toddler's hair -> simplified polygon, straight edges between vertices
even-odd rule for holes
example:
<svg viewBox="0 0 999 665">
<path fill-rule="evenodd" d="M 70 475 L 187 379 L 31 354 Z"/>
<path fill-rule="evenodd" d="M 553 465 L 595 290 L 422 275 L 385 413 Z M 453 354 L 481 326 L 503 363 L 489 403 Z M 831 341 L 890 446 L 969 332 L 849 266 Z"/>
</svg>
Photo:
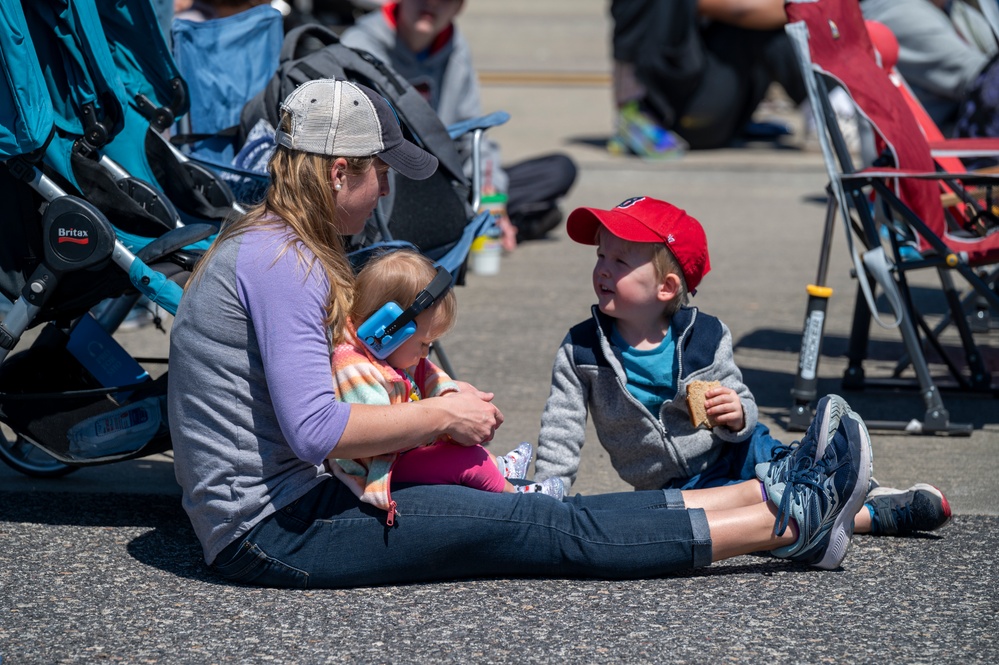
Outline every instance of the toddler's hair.
<svg viewBox="0 0 999 665">
<path fill-rule="evenodd" d="M 651 247 L 652 253 L 651 260 L 658 280 L 663 281 L 668 274 L 674 274 L 679 277 L 680 285 L 678 296 L 664 306 L 664 315 L 671 318 L 680 308 L 689 303 L 689 294 L 682 268 L 678 260 L 665 243 L 657 242 L 639 242 L 621 239 L 624 242 L 637 247 Z M 602 233 L 610 233 L 606 228 L 601 225 L 596 230 L 596 240 L 598 244 Z"/>
<path fill-rule="evenodd" d="M 412 250 L 394 250 L 380 254 L 370 259 L 356 276 L 354 298 L 350 316 L 354 325 L 358 326 L 388 302 L 393 301 L 404 310 L 412 304 L 419 292 L 426 288 L 436 275 L 436 268 L 430 259 Z M 457 316 L 457 300 L 452 288 L 443 295 L 427 310 L 433 312 L 434 324 L 441 337 L 453 327 Z"/>
</svg>

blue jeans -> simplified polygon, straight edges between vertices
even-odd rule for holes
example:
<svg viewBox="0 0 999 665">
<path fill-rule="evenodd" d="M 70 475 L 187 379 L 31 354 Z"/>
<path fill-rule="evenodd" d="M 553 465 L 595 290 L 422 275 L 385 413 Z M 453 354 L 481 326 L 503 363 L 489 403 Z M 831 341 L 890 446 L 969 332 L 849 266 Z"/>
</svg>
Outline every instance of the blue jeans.
<svg viewBox="0 0 999 665">
<path fill-rule="evenodd" d="M 219 554 L 212 567 L 228 579 L 253 585 L 300 588 L 349 587 L 482 577 L 586 577 L 627 579 L 657 577 L 710 564 L 712 551 L 706 518 L 702 509 L 685 510 L 678 491 L 648 491 L 572 497 L 560 502 L 540 494 L 491 493 L 460 486 L 414 485 L 393 488 L 393 497 L 399 507 L 394 527 L 385 526 L 386 513 L 360 501 L 338 479 L 330 479 L 287 507 L 265 519 Z"/>
<path fill-rule="evenodd" d="M 707 469 L 689 478 L 674 480 L 663 489 L 677 489 L 681 490 L 709 488 L 738 483 L 756 478 L 755 469 L 756 464 L 770 461 L 774 452 L 784 444 L 770 436 L 769 429 L 761 424 L 757 424 L 749 439 L 738 443 L 724 443 L 722 453 L 717 462 Z"/>
</svg>

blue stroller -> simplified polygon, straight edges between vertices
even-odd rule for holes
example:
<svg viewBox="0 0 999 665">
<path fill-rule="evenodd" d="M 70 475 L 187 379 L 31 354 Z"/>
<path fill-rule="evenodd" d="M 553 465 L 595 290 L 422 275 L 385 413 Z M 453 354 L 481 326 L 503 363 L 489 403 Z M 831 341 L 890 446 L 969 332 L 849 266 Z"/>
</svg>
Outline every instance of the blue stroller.
<svg viewBox="0 0 999 665">
<path fill-rule="evenodd" d="M 129 68 L 115 61 L 94 2 L 44 1 L 0 4 L 0 62 L 6 72 L 0 130 L 0 188 L 7 204 L 0 220 L 0 291 L 15 304 L 0 324 L 0 419 L 15 435 L 0 441 L 0 458 L 24 474 L 56 477 L 79 467 L 147 455 L 170 447 L 163 415 L 165 377 L 156 380 L 110 336 L 137 297 L 144 295 L 168 312 L 175 312 L 186 276 L 220 222 L 217 213 L 229 211 L 223 187 L 210 191 L 218 179 L 208 170 L 186 167 L 183 157 L 171 157 L 189 175 L 190 199 L 218 203 L 201 209 L 179 208 L 158 182 L 153 164 L 163 169 L 162 161 L 148 159 L 146 146 L 155 126 L 147 117 L 174 120 L 174 113 L 156 100 L 159 95 L 122 76 Z M 150 9 L 145 1 L 109 3 L 103 19 L 114 19 L 111 9 L 127 13 Z M 45 325 L 29 348 L 12 353 L 29 327 Z M 124 296 L 125 306 L 108 308 L 96 318 L 90 313 L 99 303 Z M 185 106 L 183 82 L 176 76 L 171 96 Z M 117 55 L 140 52 L 115 41 Z M 126 129 L 146 136 L 130 139 Z"/>
<path fill-rule="evenodd" d="M 0 61 L 7 75 L 0 132 L 0 189 L 9 205 L 0 219 L 0 292 L 15 304 L 0 324 L 0 419 L 4 426 L 0 458 L 23 474 L 53 478 L 82 467 L 146 456 L 171 447 L 165 420 L 166 373 L 153 380 L 143 365 L 166 359 L 133 359 L 111 336 L 139 295 L 174 314 L 186 278 L 226 214 L 241 210 L 213 170 L 162 140 L 161 131 L 187 109 L 187 88 L 150 17 L 148 0 L 28 0 L 0 5 Z M 446 231 L 400 241 L 414 244 L 458 276 L 472 241 L 490 222 L 489 215 L 472 215 L 476 201 L 464 199 L 471 186 L 462 174 L 448 173 L 438 185 L 446 185 L 456 215 L 444 218 L 425 196 L 422 207 L 398 204 L 394 208 L 452 221 Z M 359 262 L 368 253 L 386 245 L 396 214 L 377 223 L 356 256 Z M 17 346 L 26 330 L 42 325 L 36 340 L 26 350 Z M 186 194 L 211 205 L 198 209 L 186 205 Z M 455 150 L 445 131 L 446 145 L 437 150 Z M 503 120 L 499 114 L 484 124 Z"/>
</svg>

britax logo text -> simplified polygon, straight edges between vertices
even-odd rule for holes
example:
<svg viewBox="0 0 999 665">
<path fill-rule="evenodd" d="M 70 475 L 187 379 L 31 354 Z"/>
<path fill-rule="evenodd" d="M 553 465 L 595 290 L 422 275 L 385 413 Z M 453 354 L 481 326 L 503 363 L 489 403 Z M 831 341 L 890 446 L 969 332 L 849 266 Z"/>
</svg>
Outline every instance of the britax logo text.
<svg viewBox="0 0 999 665">
<path fill-rule="evenodd" d="M 58 228 L 58 243 L 72 243 L 84 245 L 89 244 L 89 237 L 87 231 L 73 228 Z"/>
</svg>

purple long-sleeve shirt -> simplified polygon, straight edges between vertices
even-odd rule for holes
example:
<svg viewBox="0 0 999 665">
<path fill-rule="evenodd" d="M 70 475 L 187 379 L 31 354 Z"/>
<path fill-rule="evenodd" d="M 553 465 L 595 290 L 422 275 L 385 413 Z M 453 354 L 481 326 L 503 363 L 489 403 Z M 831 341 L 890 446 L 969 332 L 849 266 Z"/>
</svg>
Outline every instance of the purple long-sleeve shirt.
<svg viewBox="0 0 999 665">
<path fill-rule="evenodd" d="M 211 564 L 218 552 L 265 517 L 296 500 L 328 476 L 321 464 L 335 447 L 347 423 L 351 405 L 337 401 L 333 389 L 329 340 L 324 320 L 329 283 L 319 266 L 308 272 L 304 261 L 313 255 L 299 242 L 282 253 L 289 237 L 284 230 L 255 229 L 223 242 L 197 279 L 189 281 L 171 331 L 169 414 L 177 478 L 183 490 L 183 503 L 205 551 L 205 560 Z"/>
</svg>

